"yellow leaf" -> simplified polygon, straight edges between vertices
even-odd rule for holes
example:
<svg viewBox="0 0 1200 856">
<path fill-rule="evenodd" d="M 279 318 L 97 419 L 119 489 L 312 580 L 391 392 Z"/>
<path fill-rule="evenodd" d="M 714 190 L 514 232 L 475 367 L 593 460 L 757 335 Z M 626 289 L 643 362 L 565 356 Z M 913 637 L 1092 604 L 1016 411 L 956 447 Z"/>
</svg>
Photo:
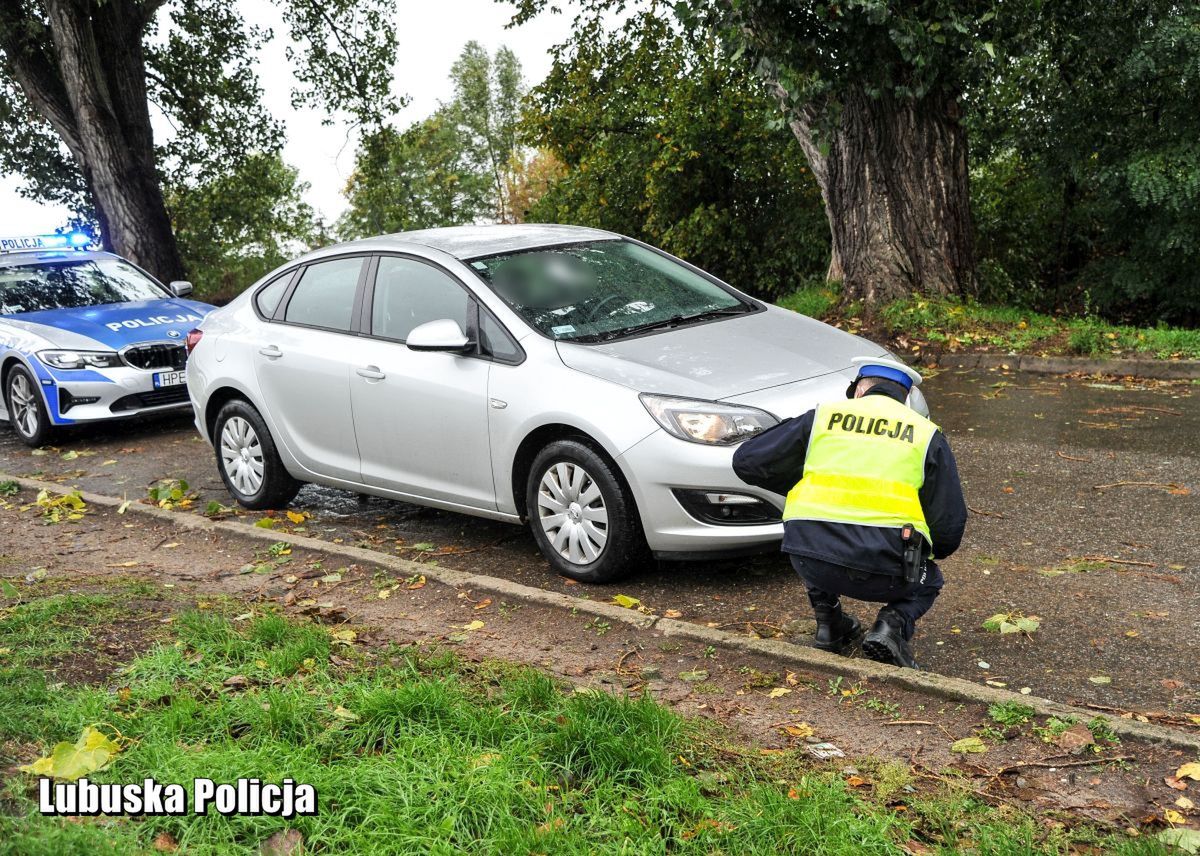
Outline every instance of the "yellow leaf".
<svg viewBox="0 0 1200 856">
<path fill-rule="evenodd" d="M 1188 812 L 1196 807 L 1193 801 L 1186 797 L 1180 797 L 1175 802 L 1176 806 Z"/>
<path fill-rule="evenodd" d="M 120 750 L 118 744 L 93 726 L 87 726 L 74 744 L 64 741 L 56 744 L 49 756 L 39 759 L 32 764 L 20 767 L 22 771 L 42 776 L 50 776 L 71 781 L 105 768 Z"/>
<path fill-rule="evenodd" d="M 812 726 L 805 722 L 796 723 L 784 726 L 783 730 L 791 736 L 799 738 L 806 738 L 812 736 L 814 733 Z"/>
<path fill-rule="evenodd" d="M 297 525 L 303 523 L 307 518 L 307 514 L 288 510 L 286 514 L 287 519 L 293 524 Z"/>
<path fill-rule="evenodd" d="M 352 645 L 357 637 L 356 632 L 350 629 L 343 629 L 332 632 L 331 636 L 336 644 Z"/>
<path fill-rule="evenodd" d="M 612 602 L 617 605 L 625 608 L 632 609 L 636 608 L 641 604 L 640 600 L 623 594 L 617 594 L 612 598 Z"/>
<path fill-rule="evenodd" d="M 355 721 L 360 719 L 359 715 L 349 710 L 342 706 L 338 706 L 334 709 L 333 714 L 335 717 L 344 721 Z"/>
<path fill-rule="evenodd" d="M 485 626 L 485 622 L 478 620 L 474 620 L 463 626 L 463 630 L 472 631 L 479 630 Z"/>
<path fill-rule="evenodd" d="M 1188 778 L 1194 780 L 1200 781 L 1200 762 L 1193 762 L 1182 765 L 1176 772 L 1176 777 L 1180 779 Z"/>
<path fill-rule="evenodd" d="M 987 747 L 979 737 L 968 737 L 955 742 L 950 746 L 950 751 L 961 754 L 974 754 L 987 752 Z"/>
<path fill-rule="evenodd" d="M 1172 825 L 1181 825 L 1186 823 L 1187 821 L 1186 817 L 1179 812 L 1169 808 L 1164 810 L 1163 815 L 1165 820 Z"/>
<path fill-rule="evenodd" d="M 791 693 L 792 689 L 785 687 L 775 687 L 768 694 L 768 698 L 780 698 Z"/>
<path fill-rule="evenodd" d="M 390 597 L 392 592 L 391 589 L 383 589 L 378 591 L 377 595 L 378 599 L 386 599 Z"/>
</svg>

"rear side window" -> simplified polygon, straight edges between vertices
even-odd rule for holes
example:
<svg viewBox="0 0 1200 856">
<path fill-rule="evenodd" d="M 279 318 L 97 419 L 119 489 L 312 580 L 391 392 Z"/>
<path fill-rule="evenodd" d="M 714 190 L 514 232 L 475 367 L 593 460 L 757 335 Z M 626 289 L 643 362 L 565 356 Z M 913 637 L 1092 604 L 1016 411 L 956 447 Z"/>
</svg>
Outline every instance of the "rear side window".
<svg viewBox="0 0 1200 856">
<path fill-rule="evenodd" d="M 263 317 L 268 319 L 272 317 L 291 279 L 292 273 L 290 272 L 281 276 L 265 287 L 259 290 L 255 297 L 255 303 L 259 312 Z"/>
<path fill-rule="evenodd" d="M 287 305 L 284 318 L 287 322 L 346 332 L 351 330 L 356 289 L 363 262 L 363 258 L 347 258 L 315 263 L 305 269 Z"/>
<path fill-rule="evenodd" d="M 380 258 L 376 277 L 372 309 L 372 335 L 404 341 L 414 328 L 430 321 L 446 319 L 454 320 L 464 332 L 468 328 L 469 297 L 465 289 L 448 274 L 428 264 L 401 257 L 385 256 Z"/>
</svg>

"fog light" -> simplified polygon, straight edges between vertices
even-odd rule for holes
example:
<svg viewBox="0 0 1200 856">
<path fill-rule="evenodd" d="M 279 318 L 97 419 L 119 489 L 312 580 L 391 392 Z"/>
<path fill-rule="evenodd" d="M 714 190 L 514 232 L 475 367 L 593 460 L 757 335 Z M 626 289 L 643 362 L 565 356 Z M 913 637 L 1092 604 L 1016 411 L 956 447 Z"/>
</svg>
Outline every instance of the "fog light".
<svg viewBox="0 0 1200 856">
<path fill-rule="evenodd" d="M 758 525 L 780 521 L 783 515 L 773 504 L 753 496 L 743 494 L 689 489 L 674 489 L 673 493 L 689 515 L 701 522 L 720 525 Z"/>
</svg>

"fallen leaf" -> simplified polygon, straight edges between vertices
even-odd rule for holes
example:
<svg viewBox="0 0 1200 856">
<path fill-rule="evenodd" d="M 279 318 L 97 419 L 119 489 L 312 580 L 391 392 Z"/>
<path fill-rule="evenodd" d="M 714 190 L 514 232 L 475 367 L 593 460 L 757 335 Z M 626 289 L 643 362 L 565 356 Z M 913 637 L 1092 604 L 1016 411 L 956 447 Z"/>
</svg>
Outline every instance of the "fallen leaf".
<svg viewBox="0 0 1200 856">
<path fill-rule="evenodd" d="M 334 572 L 323 576 L 320 578 L 321 582 L 328 583 L 342 582 L 342 574 L 339 572 Z"/>
<path fill-rule="evenodd" d="M 479 602 L 474 605 L 473 610 L 482 610 L 486 608 L 492 604 L 492 599 L 486 598 Z"/>
<path fill-rule="evenodd" d="M 295 829 L 287 829 L 275 833 L 260 844 L 259 850 L 260 856 L 299 856 L 303 853 L 304 839 L 302 833 Z"/>
<path fill-rule="evenodd" d="M 240 689 L 248 687 L 250 683 L 248 678 L 240 674 L 238 675 L 234 675 L 223 681 L 223 686 L 233 689 Z"/>
<path fill-rule="evenodd" d="M 133 502 L 129 500 L 125 500 L 117 509 L 117 513 L 121 515 L 125 514 L 128 509 Z"/>
<path fill-rule="evenodd" d="M 867 780 L 860 776 L 856 775 L 850 775 L 845 780 L 847 785 L 852 788 L 857 788 L 868 784 Z"/>
<path fill-rule="evenodd" d="M 342 629 L 331 632 L 331 637 L 335 644 L 345 645 L 349 646 L 353 644 L 357 637 L 356 631 L 349 629 Z"/>
<path fill-rule="evenodd" d="M 1180 779 L 1185 778 L 1200 781 L 1200 762 L 1191 762 L 1183 765 L 1176 771 L 1176 777 Z"/>
<path fill-rule="evenodd" d="M 950 748 L 951 752 L 962 754 L 978 754 L 987 752 L 987 747 L 979 737 L 967 737 L 954 742 Z"/>
<path fill-rule="evenodd" d="M 481 629 L 485 626 L 485 622 L 480 620 L 474 620 L 463 626 L 463 629 L 469 632 Z"/>
<path fill-rule="evenodd" d="M 698 669 L 680 672 L 678 676 L 680 680 L 687 682 L 701 682 L 708 679 L 709 675 L 708 670 Z"/>
<path fill-rule="evenodd" d="M 1168 808 L 1164 810 L 1163 815 L 1165 820 L 1172 825 L 1181 825 L 1186 823 L 1187 821 L 1186 817 L 1176 810 Z"/>
<path fill-rule="evenodd" d="M 377 598 L 382 600 L 391 597 L 392 589 L 382 589 L 377 592 Z"/>
<path fill-rule="evenodd" d="M 333 714 L 336 718 L 345 721 L 356 721 L 360 719 L 360 716 L 344 707 L 339 705 L 334 709 Z"/>
<path fill-rule="evenodd" d="M 814 735 L 814 728 L 806 722 L 801 722 L 784 726 L 782 730 L 792 737 L 801 738 L 806 738 Z"/>
<path fill-rule="evenodd" d="M 1109 676 L 1097 675 L 1095 676 L 1091 676 L 1087 679 L 1092 683 L 1098 685 L 1107 685 L 1112 683 L 1112 678 Z"/>
<path fill-rule="evenodd" d="M 244 621 L 249 619 L 253 617 L 253 612 L 247 612 L 234 617 L 233 617 L 232 621 Z"/>
<path fill-rule="evenodd" d="M 1095 743 L 1093 736 L 1085 723 L 1079 722 L 1064 731 L 1055 739 L 1055 745 L 1069 752 L 1077 752 Z"/>
<path fill-rule="evenodd" d="M 165 831 L 159 833 L 153 840 L 153 846 L 156 851 L 163 852 L 173 852 L 178 849 L 178 842 L 170 833 Z"/>
<path fill-rule="evenodd" d="M 304 522 L 309 516 L 305 513 L 297 512 L 289 510 L 286 514 L 287 519 L 293 524 L 298 525 Z"/>
<path fill-rule="evenodd" d="M 1189 829 L 1167 829 L 1159 832 L 1157 837 L 1162 842 L 1189 854 L 1200 853 L 1200 831 Z"/>
<path fill-rule="evenodd" d="M 418 577 L 407 584 L 406 588 L 412 590 L 420 589 L 426 585 L 426 577 L 423 575 L 419 575 Z"/>
<path fill-rule="evenodd" d="M 682 612 L 678 610 L 672 609 L 667 609 L 663 614 L 665 618 L 673 619 L 677 619 L 682 616 Z"/>
<path fill-rule="evenodd" d="M 1193 801 L 1186 797 L 1180 797 L 1175 802 L 1176 806 L 1188 812 L 1196 807 Z"/>
<path fill-rule="evenodd" d="M 634 609 L 641 605 L 640 600 L 623 594 L 618 594 L 613 596 L 612 601 L 615 604 L 622 607 L 630 609 Z"/>
<path fill-rule="evenodd" d="M 1163 780 L 1168 787 L 1179 791 L 1187 791 L 1188 785 L 1175 776 L 1166 776 Z"/>
<path fill-rule="evenodd" d="M 768 694 L 768 698 L 780 698 L 793 692 L 792 689 L 785 687 L 777 687 L 770 690 Z"/>
<path fill-rule="evenodd" d="M 86 726 L 75 744 L 64 741 L 56 744 L 49 755 L 19 768 L 23 772 L 72 781 L 105 768 L 120 751 L 120 745 L 93 726 Z"/>
</svg>

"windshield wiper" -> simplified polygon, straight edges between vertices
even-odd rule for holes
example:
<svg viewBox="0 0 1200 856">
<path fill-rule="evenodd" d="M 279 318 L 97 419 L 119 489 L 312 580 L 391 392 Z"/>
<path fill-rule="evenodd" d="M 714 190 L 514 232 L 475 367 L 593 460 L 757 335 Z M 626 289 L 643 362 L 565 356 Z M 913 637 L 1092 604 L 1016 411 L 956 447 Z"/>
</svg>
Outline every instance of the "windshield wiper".
<svg viewBox="0 0 1200 856">
<path fill-rule="evenodd" d="M 705 310 L 690 314 L 678 314 L 664 319 L 578 338 L 574 341 L 602 342 L 630 336 L 658 329 L 667 329 L 714 318 L 743 314 L 752 309 L 743 303 L 734 306 Z"/>
</svg>

